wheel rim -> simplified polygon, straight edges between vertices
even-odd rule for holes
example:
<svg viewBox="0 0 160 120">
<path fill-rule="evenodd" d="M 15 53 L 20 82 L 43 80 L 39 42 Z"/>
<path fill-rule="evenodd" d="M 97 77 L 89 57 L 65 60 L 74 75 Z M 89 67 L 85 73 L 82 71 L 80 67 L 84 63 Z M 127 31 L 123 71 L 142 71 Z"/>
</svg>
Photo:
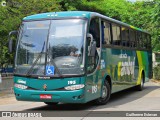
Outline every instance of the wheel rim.
<svg viewBox="0 0 160 120">
<path fill-rule="evenodd" d="M 107 93 L 108 91 L 106 86 L 103 86 L 102 94 L 102 98 L 106 98 L 107 97 Z"/>
</svg>

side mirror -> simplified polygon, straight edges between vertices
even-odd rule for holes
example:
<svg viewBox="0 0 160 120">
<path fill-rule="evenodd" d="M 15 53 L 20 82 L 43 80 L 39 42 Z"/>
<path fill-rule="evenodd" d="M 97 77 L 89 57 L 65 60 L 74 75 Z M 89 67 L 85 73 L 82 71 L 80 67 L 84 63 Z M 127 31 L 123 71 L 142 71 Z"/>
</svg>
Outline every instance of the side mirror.
<svg viewBox="0 0 160 120">
<path fill-rule="evenodd" d="M 87 40 L 89 44 L 88 49 L 88 56 L 90 56 L 94 57 L 96 52 L 96 41 L 93 41 L 93 37 L 91 33 L 90 35 L 88 32 L 87 36 Z"/>
<path fill-rule="evenodd" d="M 11 31 L 9 34 L 8 42 L 9 40 L 8 44 L 9 43 L 8 49 L 9 47 L 9 52 L 12 53 L 13 41 L 11 37 L 13 35 L 17 35 L 19 33 L 16 31 Z"/>
<path fill-rule="evenodd" d="M 90 40 L 90 43 L 93 42 L 93 38 L 92 34 L 88 33 L 87 36 L 87 40 Z"/>
</svg>

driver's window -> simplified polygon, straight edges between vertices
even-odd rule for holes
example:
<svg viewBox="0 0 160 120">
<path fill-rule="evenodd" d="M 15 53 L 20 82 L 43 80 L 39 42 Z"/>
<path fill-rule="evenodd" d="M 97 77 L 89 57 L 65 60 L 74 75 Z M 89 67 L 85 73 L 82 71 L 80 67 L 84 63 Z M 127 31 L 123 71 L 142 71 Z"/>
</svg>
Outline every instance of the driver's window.
<svg viewBox="0 0 160 120">
<path fill-rule="evenodd" d="M 99 18 L 93 18 L 90 22 L 89 31 L 90 35 L 91 33 L 93 37 L 93 41 L 97 42 L 96 43 L 96 51 L 95 56 L 88 56 L 88 64 L 87 71 L 88 73 L 92 73 L 96 68 L 98 64 L 100 52 L 100 30 L 99 26 L 100 28 L 99 23 Z M 88 39 L 88 47 L 90 45 L 90 41 Z"/>
</svg>

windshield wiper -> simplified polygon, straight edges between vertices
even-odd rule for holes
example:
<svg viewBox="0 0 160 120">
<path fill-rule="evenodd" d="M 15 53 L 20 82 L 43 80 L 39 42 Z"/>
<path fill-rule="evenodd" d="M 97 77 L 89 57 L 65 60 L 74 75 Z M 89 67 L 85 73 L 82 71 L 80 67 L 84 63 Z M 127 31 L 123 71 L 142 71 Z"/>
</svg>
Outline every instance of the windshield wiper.
<svg viewBox="0 0 160 120">
<path fill-rule="evenodd" d="M 42 49 L 40 53 L 34 62 L 29 70 L 27 71 L 26 76 L 29 76 L 32 71 L 34 67 L 37 63 L 38 61 L 42 56 L 44 49 L 45 45 L 45 41 L 44 41 Z"/>
</svg>

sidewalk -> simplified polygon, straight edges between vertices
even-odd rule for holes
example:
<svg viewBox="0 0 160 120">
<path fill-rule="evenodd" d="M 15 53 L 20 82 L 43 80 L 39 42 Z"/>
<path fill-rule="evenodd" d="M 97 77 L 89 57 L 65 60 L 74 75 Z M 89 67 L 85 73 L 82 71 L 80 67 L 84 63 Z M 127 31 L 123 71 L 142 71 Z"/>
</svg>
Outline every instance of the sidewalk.
<svg viewBox="0 0 160 120">
<path fill-rule="evenodd" d="M 2 77 L 2 82 L 0 84 L 0 91 L 5 90 L 11 90 L 13 86 L 13 77 L 9 76 L 11 77 Z"/>
<path fill-rule="evenodd" d="M 11 76 L 7 77 L 2 77 L 2 82 L 0 84 L 0 98 L 9 97 L 14 95 L 13 90 L 12 92 L 13 84 L 13 80 Z"/>
<path fill-rule="evenodd" d="M 13 97 L 14 96 L 14 92 L 10 90 L 0 90 L 0 99 L 4 98 Z"/>
<path fill-rule="evenodd" d="M 160 86 L 160 80 L 156 80 L 152 79 L 150 80 L 155 84 Z"/>
</svg>

